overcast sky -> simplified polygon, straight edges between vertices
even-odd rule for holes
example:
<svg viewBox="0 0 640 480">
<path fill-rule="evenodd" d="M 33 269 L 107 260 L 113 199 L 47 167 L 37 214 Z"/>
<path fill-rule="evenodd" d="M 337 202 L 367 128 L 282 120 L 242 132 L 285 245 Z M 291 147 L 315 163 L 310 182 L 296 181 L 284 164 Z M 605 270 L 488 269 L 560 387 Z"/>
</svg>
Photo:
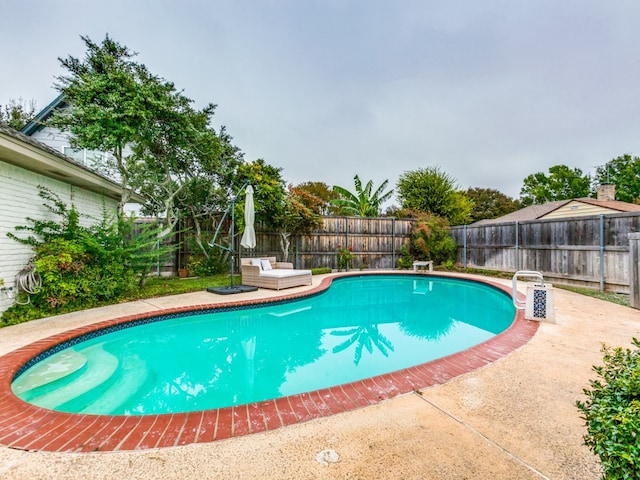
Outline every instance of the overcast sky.
<svg viewBox="0 0 640 480">
<path fill-rule="evenodd" d="M 459 188 L 493 188 L 517 199 L 525 176 L 562 163 L 589 173 L 620 154 L 640 155 L 640 4 L 638 0 L 597 1 L 587 0 L 358 0 L 187 0 L 177 1 L 97 0 L 37 0 L 29 2 L 0 0 L 0 105 L 17 98 L 34 99 L 41 109 L 57 96 L 53 78 L 63 73 L 57 58 L 86 54 L 80 34 L 100 43 L 106 34 L 138 53 L 137 60 L 161 77 L 174 82 L 199 107 L 211 102 L 218 105 L 214 126 L 225 125 L 248 162 L 260 158 L 281 169 L 286 182 L 321 181 L 353 190 L 353 175 L 378 185 L 386 179 L 393 188 L 402 172 L 437 166 L 456 180 Z"/>
</svg>

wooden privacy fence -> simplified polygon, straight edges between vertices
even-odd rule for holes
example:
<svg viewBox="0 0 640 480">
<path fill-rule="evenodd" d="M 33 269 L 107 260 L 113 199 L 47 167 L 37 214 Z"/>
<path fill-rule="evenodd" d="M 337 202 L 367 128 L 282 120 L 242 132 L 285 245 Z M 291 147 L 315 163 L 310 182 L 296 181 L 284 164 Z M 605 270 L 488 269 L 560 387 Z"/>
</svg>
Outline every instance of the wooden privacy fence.
<svg viewBox="0 0 640 480">
<path fill-rule="evenodd" d="M 458 246 L 458 262 L 465 266 L 504 271 L 530 270 L 539 271 L 550 281 L 562 284 L 581 286 L 622 293 L 629 293 L 632 277 L 630 273 L 629 234 L 640 231 L 640 215 L 635 212 L 559 219 L 452 227 L 451 233 Z"/>
<path fill-rule="evenodd" d="M 365 268 L 384 269 L 396 268 L 403 244 L 409 247 L 413 220 L 409 219 L 354 217 L 323 217 L 323 227 L 309 235 L 292 237 L 289 252 L 289 261 L 293 262 L 296 268 L 312 268 L 323 267 L 337 269 L 337 249 L 339 245 L 353 250 L 353 269 Z M 256 224 L 256 248 L 249 251 L 238 246 L 238 256 L 276 256 L 279 260 L 283 257 L 279 234 L 266 230 L 262 225 Z"/>
</svg>

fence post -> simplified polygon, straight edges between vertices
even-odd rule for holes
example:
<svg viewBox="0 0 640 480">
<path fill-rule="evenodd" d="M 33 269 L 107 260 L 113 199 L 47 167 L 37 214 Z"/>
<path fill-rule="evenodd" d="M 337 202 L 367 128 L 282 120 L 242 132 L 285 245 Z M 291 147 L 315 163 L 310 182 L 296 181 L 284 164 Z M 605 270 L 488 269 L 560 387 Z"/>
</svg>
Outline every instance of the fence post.
<svg viewBox="0 0 640 480">
<path fill-rule="evenodd" d="M 600 263 L 599 274 L 599 291 L 604 293 L 604 284 L 605 280 L 604 275 L 605 275 L 604 260 L 604 216 L 605 215 L 601 214 L 599 220 L 599 259 Z"/>
<path fill-rule="evenodd" d="M 463 265 L 466 270 L 467 267 L 467 225 L 465 224 L 463 228 Z"/>
<path fill-rule="evenodd" d="M 630 303 L 631 307 L 638 309 L 640 308 L 640 284 L 639 286 L 640 278 L 640 270 L 639 266 L 640 260 L 639 256 L 640 252 L 640 233 L 628 233 L 629 245 L 629 276 L 630 298 Z"/>
<path fill-rule="evenodd" d="M 348 217 L 344 216 L 345 222 L 345 248 L 348 248 L 349 242 L 349 238 L 348 221 Z"/>
<path fill-rule="evenodd" d="M 392 263 L 391 268 L 394 269 L 396 265 L 395 256 L 395 221 L 395 217 L 393 217 L 392 220 Z"/>
<path fill-rule="evenodd" d="M 519 223 L 516 219 L 515 224 L 515 270 L 518 271 L 520 270 L 519 261 Z"/>
</svg>

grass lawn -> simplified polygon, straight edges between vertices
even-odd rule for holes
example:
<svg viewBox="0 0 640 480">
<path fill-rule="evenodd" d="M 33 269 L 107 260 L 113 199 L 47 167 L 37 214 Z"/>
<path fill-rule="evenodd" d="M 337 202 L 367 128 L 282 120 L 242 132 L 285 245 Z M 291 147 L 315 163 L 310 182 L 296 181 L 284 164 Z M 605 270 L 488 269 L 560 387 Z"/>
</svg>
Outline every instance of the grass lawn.
<svg viewBox="0 0 640 480">
<path fill-rule="evenodd" d="M 601 292 L 597 290 L 582 288 L 566 286 L 556 286 L 559 288 L 606 301 L 629 307 L 630 305 L 629 295 L 617 293 L 609 292 Z"/>
<path fill-rule="evenodd" d="M 625 306 L 630 307 L 629 295 L 609 292 L 600 292 L 599 290 L 553 284 L 554 288 L 564 289 L 569 291 Z M 477 274 L 497 278 L 510 279 L 513 277 L 513 273 L 509 272 L 502 272 L 490 270 L 469 268 L 454 268 L 450 271 L 455 271 L 463 273 Z"/>
<path fill-rule="evenodd" d="M 40 318 L 67 313 L 88 308 L 97 307 L 137 300 L 205 290 L 209 287 L 213 287 L 230 285 L 230 274 L 224 274 L 206 277 L 197 277 L 182 279 L 178 277 L 148 277 L 144 287 L 134 289 L 128 294 L 115 301 L 109 302 L 97 302 L 89 306 L 80 307 L 76 305 L 62 306 L 54 311 L 38 308 L 29 303 L 17 304 L 4 312 L 0 319 L 0 328 Z M 241 284 L 241 275 L 234 276 L 234 283 Z"/>
<path fill-rule="evenodd" d="M 174 277 L 150 277 L 143 288 L 137 289 L 125 298 L 121 300 L 123 302 L 148 298 L 179 294 L 205 290 L 208 287 L 214 287 L 230 285 L 230 276 L 228 273 L 213 276 L 184 278 Z M 234 284 L 241 284 L 241 275 L 234 275 Z"/>
</svg>

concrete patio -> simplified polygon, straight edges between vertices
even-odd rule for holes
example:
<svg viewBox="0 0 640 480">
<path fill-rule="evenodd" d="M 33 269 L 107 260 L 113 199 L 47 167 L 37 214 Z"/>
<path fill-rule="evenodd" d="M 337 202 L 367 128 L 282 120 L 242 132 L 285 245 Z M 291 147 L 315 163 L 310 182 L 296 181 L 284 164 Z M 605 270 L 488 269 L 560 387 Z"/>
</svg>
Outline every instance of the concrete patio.
<svg viewBox="0 0 640 480">
<path fill-rule="evenodd" d="M 601 363 L 601 344 L 628 347 L 640 331 L 640 311 L 555 289 L 556 324 L 543 323 L 530 343 L 498 361 L 439 385 L 356 410 L 279 429 L 211 443 L 131 452 L 93 453 L 57 453 L 31 452 L 0 448 L 0 479 L 238 479 L 242 478 L 281 479 L 600 479 L 598 461 L 581 442 L 586 431 L 575 404 L 594 375 L 592 365 Z M 0 329 L 0 355 L 38 339 L 96 321 L 155 310 L 230 300 L 205 292 L 140 301 L 65 315 Z M 239 294 L 261 299 L 278 294 L 270 290 Z M 491 280 L 507 285 L 511 281 Z M 314 286 L 288 290 L 301 291 Z M 314 277 L 314 285 L 321 279 Z"/>
</svg>

